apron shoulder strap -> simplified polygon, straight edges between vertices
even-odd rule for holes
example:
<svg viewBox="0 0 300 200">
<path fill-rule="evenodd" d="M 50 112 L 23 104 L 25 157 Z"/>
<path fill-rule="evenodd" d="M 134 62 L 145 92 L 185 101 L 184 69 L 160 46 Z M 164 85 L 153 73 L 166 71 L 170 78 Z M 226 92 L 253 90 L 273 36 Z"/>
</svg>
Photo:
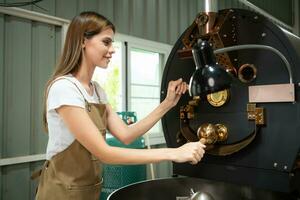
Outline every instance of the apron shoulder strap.
<svg viewBox="0 0 300 200">
<path fill-rule="evenodd" d="M 92 83 L 95 89 L 96 94 L 99 102 L 100 104 L 102 102 L 100 97 L 99 90 L 98 90 L 100 86 L 99 86 L 97 82 L 93 81 Z"/>
</svg>

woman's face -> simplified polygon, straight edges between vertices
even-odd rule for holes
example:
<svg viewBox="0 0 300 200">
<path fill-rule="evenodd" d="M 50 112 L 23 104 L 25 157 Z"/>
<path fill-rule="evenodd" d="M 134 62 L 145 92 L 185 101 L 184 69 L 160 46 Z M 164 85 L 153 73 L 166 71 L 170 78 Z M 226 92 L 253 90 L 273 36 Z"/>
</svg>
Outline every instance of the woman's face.
<svg viewBox="0 0 300 200">
<path fill-rule="evenodd" d="M 112 29 L 111 28 L 107 28 L 98 34 L 89 39 L 85 39 L 83 47 L 84 47 L 83 56 L 85 60 L 84 62 L 88 65 L 94 66 L 98 66 L 102 68 L 107 68 L 108 65 L 112 56 L 112 55 L 115 51 L 112 44 L 113 42 L 114 33 Z"/>
</svg>

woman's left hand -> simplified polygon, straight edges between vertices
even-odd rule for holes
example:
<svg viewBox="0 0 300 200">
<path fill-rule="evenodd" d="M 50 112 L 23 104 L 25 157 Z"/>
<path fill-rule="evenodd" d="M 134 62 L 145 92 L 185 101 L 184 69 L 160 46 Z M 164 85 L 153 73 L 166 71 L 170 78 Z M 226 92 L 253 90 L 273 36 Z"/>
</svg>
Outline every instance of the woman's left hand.
<svg viewBox="0 0 300 200">
<path fill-rule="evenodd" d="M 173 107 L 177 104 L 179 100 L 183 93 L 184 95 L 187 90 L 188 90 L 188 86 L 186 82 L 183 82 L 182 78 L 179 79 L 175 81 L 170 81 L 168 85 L 167 95 L 165 99 L 166 102 L 172 107 Z"/>
</svg>

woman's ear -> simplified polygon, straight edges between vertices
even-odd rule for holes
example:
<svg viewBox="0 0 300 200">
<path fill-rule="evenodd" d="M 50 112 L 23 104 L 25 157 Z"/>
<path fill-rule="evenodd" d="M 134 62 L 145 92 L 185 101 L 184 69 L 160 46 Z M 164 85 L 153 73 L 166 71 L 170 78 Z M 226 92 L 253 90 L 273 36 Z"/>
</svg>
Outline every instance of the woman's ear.
<svg viewBox="0 0 300 200">
<path fill-rule="evenodd" d="M 85 49 L 86 44 L 87 40 L 85 37 L 82 44 L 82 49 Z"/>
</svg>

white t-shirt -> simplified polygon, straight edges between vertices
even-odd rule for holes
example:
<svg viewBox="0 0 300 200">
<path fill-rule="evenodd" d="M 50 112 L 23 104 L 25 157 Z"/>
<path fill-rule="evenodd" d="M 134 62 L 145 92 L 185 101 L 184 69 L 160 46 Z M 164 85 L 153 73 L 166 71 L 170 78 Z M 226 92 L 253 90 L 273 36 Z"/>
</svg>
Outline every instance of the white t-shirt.
<svg viewBox="0 0 300 200">
<path fill-rule="evenodd" d="M 61 106 L 66 105 L 77 106 L 85 109 L 85 103 L 84 98 L 90 103 L 99 103 L 99 99 L 95 90 L 96 88 L 99 95 L 101 103 L 107 104 L 107 98 L 105 93 L 103 89 L 97 84 L 93 82 L 94 87 L 93 96 L 89 95 L 80 82 L 74 77 L 70 74 L 71 75 L 62 76 L 67 79 L 60 79 L 54 82 L 51 86 L 48 93 L 47 104 L 47 117 L 49 138 L 46 153 L 46 159 L 49 160 L 55 155 L 60 152 L 66 149 L 75 139 L 73 134 L 69 130 L 64 123 L 62 119 L 55 109 L 59 108 Z"/>
</svg>

